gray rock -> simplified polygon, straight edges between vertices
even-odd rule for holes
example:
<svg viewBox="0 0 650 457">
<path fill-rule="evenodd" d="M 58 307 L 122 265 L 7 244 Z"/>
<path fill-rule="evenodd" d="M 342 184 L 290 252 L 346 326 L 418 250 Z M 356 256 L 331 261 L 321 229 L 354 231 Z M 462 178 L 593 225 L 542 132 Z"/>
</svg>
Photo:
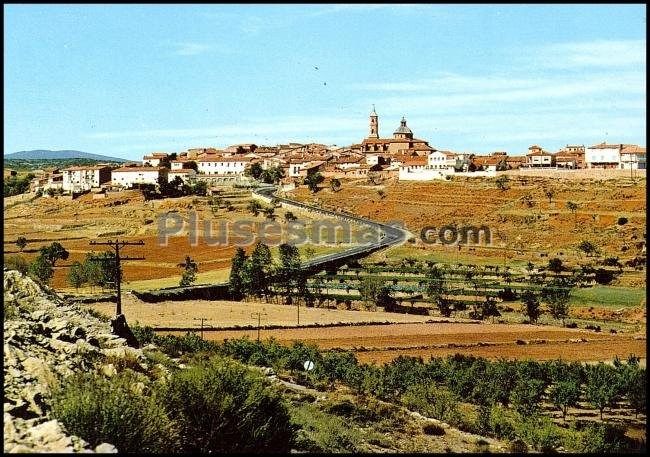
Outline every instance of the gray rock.
<svg viewBox="0 0 650 457">
<path fill-rule="evenodd" d="M 116 453 L 119 451 L 112 444 L 106 443 L 102 443 L 95 447 L 95 452 L 98 453 Z"/>
</svg>

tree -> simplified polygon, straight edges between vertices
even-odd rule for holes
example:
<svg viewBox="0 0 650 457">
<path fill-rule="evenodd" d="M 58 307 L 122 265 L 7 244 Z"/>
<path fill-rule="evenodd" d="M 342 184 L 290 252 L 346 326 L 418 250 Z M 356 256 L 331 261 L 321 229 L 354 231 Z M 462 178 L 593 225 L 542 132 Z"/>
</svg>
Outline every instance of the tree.
<svg viewBox="0 0 650 457">
<path fill-rule="evenodd" d="M 547 268 L 551 271 L 555 273 L 559 273 L 563 271 L 564 269 L 562 260 L 558 258 L 553 258 L 548 261 L 548 264 Z"/>
<path fill-rule="evenodd" d="M 557 319 L 561 319 L 564 324 L 564 319 L 568 316 L 569 302 L 571 290 L 563 281 L 551 281 L 548 285 L 543 287 L 541 293 L 542 300 L 546 302 L 548 306 L 550 314 Z"/>
<path fill-rule="evenodd" d="M 25 247 L 26 247 L 28 243 L 27 239 L 23 236 L 21 236 L 17 238 L 16 244 L 17 246 L 20 250 L 22 252 Z"/>
<path fill-rule="evenodd" d="M 99 254 L 91 253 L 87 254 L 83 264 L 84 273 L 87 283 L 92 286 L 90 287 L 99 286 L 103 289 L 109 286 L 116 286 L 117 272 L 115 262 L 115 253 L 111 251 L 107 251 Z"/>
<path fill-rule="evenodd" d="M 305 178 L 303 183 L 308 186 L 309 190 L 313 193 L 316 193 L 319 189 L 318 185 L 323 182 L 324 178 L 321 173 L 317 172 L 309 173 Z"/>
<path fill-rule="evenodd" d="M 268 246 L 258 241 L 250 257 L 246 262 L 243 276 L 244 280 L 245 290 L 251 294 L 258 297 L 263 296 L 268 298 L 269 290 L 269 277 L 272 270 L 272 258 L 270 250 Z"/>
<path fill-rule="evenodd" d="M 256 180 L 260 178 L 264 170 L 263 171 L 262 165 L 258 162 L 254 162 L 250 167 L 245 170 L 245 175 L 248 176 L 252 177 Z"/>
<path fill-rule="evenodd" d="M 67 280 L 69 284 L 77 289 L 86 282 L 85 272 L 82 263 L 76 260 L 71 266 L 68 272 Z"/>
<path fill-rule="evenodd" d="M 571 201 L 567 201 L 566 204 L 567 209 L 572 212 L 574 216 L 574 220 L 577 220 L 577 210 L 579 206 L 579 205 Z"/>
<path fill-rule="evenodd" d="M 28 269 L 28 275 L 33 278 L 45 284 L 47 284 L 53 275 L 53 268 L 51 263 L 42 253 L 31 263 Z"/>
<path fill-rule="evenodd" d="M 441 269 L 434 265 L 428 271 L 426 275 L 426 292 L 429 298 L 435 302 L 442 315 L 446 317 L 450 316 L 451 310 L 449 300 L 445 297 L 446 289 L 444 281 L 444 273 Z"/>
<path fill-rule="evenodd" d="M 192 192 L 194 195 L 201 196 L 206 196 L 207 194 L 207 183 L 204 181 L 197 181 L 192 187 Z"/>
<path fill-rule="evenodd" d="M 196 274 L 198 271 L 198 265 L 192 260 L 190 256 L 186 256 L 184 262 L 178 265 L 184 269 L 179 285 L 182 287 L 186 287 L 190 285 L 196 281 Z"/>
<path fill-rule="evenodd" d="M 195 172 L 198 171 L 198 164 L 194 161 L 190 161 L 186 162 L 185 166 L 187 169 L 191 169 L 195 171 Z"/>
<path fill-rule="evenodd" d="M 340 191 L 342 186 L 340 180 L 336 178 L 332 178 L 330 181 L 330 186 L 332 190 L 332 191 L 336 192 Z"/>
<path fill-rule="evenodd" d="M 529 290 L 525 290 L 521 296 L 522 302 L 525 307 L 523 311 L 524 315 L 528 318 L 531 323 L 536 323 L 541 313 L 540 308 L 540 304 L 536 294 Z"/>
<path fill-rule="evenodd" d="M 617 384 L 617 379 L 616 372 L 614 368 L 601 362 L 595 365 L 588 366 L 586 370 L 586 385 L 585 394 L 588 402 L 600 411 L 600 419 L 603 420 L 603 413 L 604 409 L 612 404 L 616 396 Z"/>
<path fill-rule="evenodd" d="M 381 300 L 385 303 L 386 297 L 386 291 L 381 291 L 385 286 L 384 280 L 380 278 L 375 278 L 368 276 L 361 281 L 359 288 L 359 293 L 367 308 L 373 309 L 380 304 L 377 302 Z"/>
<path fill-rule="evenodd" d="M 291 211 L 287 211 L 284 216 L 285 220 L 288 222 L 294 221 L 298 219 L 297 218 Z"/>
<path fill-rule="evenodd" d="M 550 393 L 550 399 L 553 403 L 562 413 L 563 420 L 565 420 L 569 407 L 577 406 L 580 396 L 580 385 L 576 380 L 570 379 L 569 380 L 556 382 Z"/>
<path fill-rule="evenodd" d="M 595 244 L 590 241 L 586 240 L 584 240 L 579 243 L 578 248 L 579 250 L 583 252 L 588 256 L 597 253 L 599 249 L 598 248 Z"/>
<path fill-rule="evenodd" d="M 268 219 L 274 219 L 275 217 L 275 213 L 274 215 L 275 209 L 273 206 L 268 206 L 262 210 L 265 215 Z"/>
<path fill-rule="evenodd" d="M 277 278 L 280 285 L 285 291 L 285 297 L 290 297 L 293 290 L 300 285 L 301 279 L 301 273 L 300 264 L 301 266 L 300 254 L 297 247 L 294 245 L 283 243 L 278 246 L 279 253 L 280 265 L 277 271 Z"/>
<path fill-rule="evenodd" d="M 247 208 L 254 216 L 258 215 L 262 208 L 261 204 L 256 200 L 251 200 L 248 205 Z"/>
<path fill-rule="evenodd" d="M 495 298 L 490 296 L 486 296 L 484 301 L 481 305 L 481 311 L 480 318 L 485 319 L 489 317 L 497 317 L 501 315 L 497 307 Z"/>
<path fill-rule="evenodd" d="M 238 247 L 232 259 L 229 280 L 229 293 L 236 299 L 241 298 L 245 292 L 244 284 L 242 276 L 246 261 L 247 261 L 247 256 L 243 248 Z"/>
<path fill-rule="evenodd" d="M 57 260 L 66 260 L 69 256 L 69 252 L 58 242 L 54 242 L 46 247 L 42 247 L 40 250 L 41 255 L 54 266 Z"/>
<path fill-rule="evenodd" d="M 638 413 L 646 410 L 646 370 L 642 369 L 637 366 L 629 366 L 624 370 L 625 382 L 625 393 L 631 406 L 634 410 L 638 417 Z"/>
<path fill-rule="evenodd" d="M 498 178 L 497 178 L 495 182 L 496 182 L 497 188 L 503 191 L 507 190 L 508 188 L 509 181 L 510 181 L 508 177 L 504 175 L 503 175 Z"/>
<path fill-rule="evenodd" d="M 524 416 L 530 416 L 538 412 L 540 403 L 546 386 L 543 380 L 537 379 L 520 379 L 510 394 L 510 400 L 515 408 L 515 410 Z"/>
<path fill-rule="evenodd" d="M 544 191 L 545 196 L 549 199 L 549 204 L 552 203 L 552 198 L 553 198 L 555 194 L 555 190 L 551 188 L 544 188 L 543 193 Z"/>
</svg>

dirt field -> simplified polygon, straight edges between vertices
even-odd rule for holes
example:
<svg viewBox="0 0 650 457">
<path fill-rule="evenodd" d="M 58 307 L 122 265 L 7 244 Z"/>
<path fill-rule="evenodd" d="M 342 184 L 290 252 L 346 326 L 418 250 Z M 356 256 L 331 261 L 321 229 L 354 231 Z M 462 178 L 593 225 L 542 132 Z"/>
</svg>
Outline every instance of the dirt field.
<svg viewBox="0 0 650 457">
<path fill-rule="evenodd" d="M 143 302 L 126 293 L 123 299 L 122 309 L 129 322 L 156 327 L 200 327 L 195 318 L 203 317 L 208 319 L 205 325 L 215 327 L 225 327 L 257 325 L 257 317 L 251 317 L 251 313 L 267 313 L 261 320 L 261 325 L 297 325 L 298 310 L 296 306 L 247 302 L 215 301 L 200 300 L 152 303 Z M 421 316 L 393 313 L 312 308 L 300 306 L 300 325 L 366 322 L 423 322 L 432 318 L 428 316 Z M 92 308 L 107 315 L 115 315 L 115 303 L 93 303 Z"/>
<path fill-rule="evenodd" d="M 132 241 L 143 240 L 145 247 L 128 247 L 123 250 L 124 255 L 145 257 L 145 261 L 124 261 L 123 266 L 126 289 L 129 283 L 157 279 L 169 279 L 173 285 L 177 285 L 181 275 L 181 268 L 177 266 L 188 254 L 197 262 L 200 273 L 229 269 L 231 259 L 243 236 L 235 236 L 231 234 L 218 245 L 214 242 L 207 243 L 207 235 L 217 240 L 220 236 L 218 221 L 231 221 L 244 220 L 260 224 L 268 220 L 263 215 L 253 216 L 246 207 L 251 195 L 246 191 L 233 191 L 236 196 L 225 199 L 235 205 L 233 212 L 222 208 L 213 215 L 208 198 L 191 197 L 146 201 L 138 191 L 124 191 L 109 194 L 104 199 L 94 199 L 88 194 L 73 200 L 62 197 L 52 198 L 42 197 L 32 202 L 18 199 L 19 203 L 6 209 L 4 215 L 4 255 L 21 255 L 30 261 L 37 256 L 40 247 L 48 245 L 53 241 L 59 241 L 70 253 L 68 260 L 57 262 L 51 284 L 57 290 L 68 289 L 66 278 L 70 265 L 76 261 L 82 261 L 88 252 L 102 252 L 106 247 L 89 245 L 90 240 L 104 241 L 117 238 Z M 158 237 L 158 219 L 169 212 L 183 217 L 184 225 L 177 235 L 169 237 L 167 246 L 162 245 Z M 322 246 L 306 244 L 300 248 L 304 258 L 308 258 L 306 251 L 311 248 L 314 255 L 338 251 L 346 246 Z M 189 219 L 191 212 L 196 212 L 197 228 L 197 244 L 193 246 L 189 236 Z M 22 253 L 14 243 L 18 236 L 24 236 L 30 241 Z M 283 221 L 285 210 L 278 208 L 276 212 L 276 221 Z M 310 227 L 311 218 L 305 213 L 298 216 Z M 280 237 L 269 234 L 266 242 L 280 242 Z M 203 231 L 205 221 L 211 221 L 210 233 Z"/>
<path fill-rule="evenodd" d="M 456 353 L 470 354 L 490 358 L 501 357 L 523 359 L 529 358 L 541 360 L 558 358 L 583 361 L 610 360 L 617 356 L 624 359 L 633 354 L 645 359 L 646 355 L 645 335 L 611 335 L 576 329 L 518 324 L 461 323 L 452 322 L 448 323 L 420 323 L 393 325 L 350 327 L 345 326 L 325 328 L 262 330 L 262 338 L 273 338 L 286 343 L 298 340 L 314 343 L 324 349 L 339 348 L 356 350 L 359 360 L 366 362 L 372 361 L 383 363 L 401 355 L 424 356 L 444 356 Z M 256 337 L 256 330 L 205 331 L 205 338 L 219 341 L 227 338 Z"/>
<path fill-rule="evenodd" d="M 563 260 L 576 258 L 576 244 L 585 239 L 595 242 L 605 254 L 618 256 L 622 259 L 631 258 L 641 250 L 646 220 L 645 178 L 632 183 L 627 177 L 598 182 L 590 179 L 548 179 L 540 177 L 511 176 L 508 190 L 499 191 L 493 179 L 467 179 L 427 182 L 392 182 L 378 186 L 371 186 L 363 182 L 344 182 L 342 190 L 336 193 L 325 187 L 314 195 L 302 186 L 289 194 L 295 198 L 312 203 L 318 203 L 382 221 L 401 221 L 418 239 L 423 226 L 433 226 L 439 228 L 449 224 L 459 226 L 489 226 L 492 236 L 492 249 L 462 250 L 460 254 L 441 244 L 426 244 L 422 242 L 378 253 L 376 258 L 436 255 L 445 256 L 452 262 L 459 254 L 463 262 L 469 257 L 490 259 L 497 262 L 528 261 L 540 261 L 540 253 L 560 256 Z M 565 206 L 568 201 L 579 204 L 575 215 Z M 626 224 L 618 226 L 617 221 L 621 215 L 629 218 Z M 555 192 L 550 201 L 543 190 L 548 188 Z M 501 251 L 503 246 L 521 251 Z M 530 206 L 524 201 L 523 196 L 530 196 Z"/>
</svg>

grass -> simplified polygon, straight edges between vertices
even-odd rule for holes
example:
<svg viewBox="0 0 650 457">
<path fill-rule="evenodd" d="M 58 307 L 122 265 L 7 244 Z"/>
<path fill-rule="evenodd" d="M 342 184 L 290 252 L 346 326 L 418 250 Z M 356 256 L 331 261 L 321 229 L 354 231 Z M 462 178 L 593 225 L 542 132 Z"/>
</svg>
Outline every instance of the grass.
<svg viewBox="0 0 650 457">
<path fill-rule="evenodd" d="M 589 306 L 610 308 L 633 307 L 640 306 L 645 297 L 646 287 L 640 288 L 605 286 L 600 285 L 589 288 L 577 288 L 573 290 L 571 304 L 581 306 Z"/>
</svg>

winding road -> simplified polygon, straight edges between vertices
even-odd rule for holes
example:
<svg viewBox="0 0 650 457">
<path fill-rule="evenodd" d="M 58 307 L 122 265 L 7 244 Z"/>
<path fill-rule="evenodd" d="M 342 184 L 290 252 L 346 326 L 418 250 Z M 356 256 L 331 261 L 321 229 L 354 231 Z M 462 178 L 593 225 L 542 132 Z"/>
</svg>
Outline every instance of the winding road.
<svg viewBox="0 0 650 457">
<path fill-rule="evenodd" d="M 357 216 L 346 214 L 317 207 L 275 195 L 276 186 L 263 186 L 252 190 L 253 195 L 266 199 L 274 199 L 283 204 L 314 213 L 337 218 L 349 222 L 354 222 L 380 232 L 380 236 L 378 242 L 371 242 L 350 248 L 340 252 L 319 256 L 302 263 L 302 269 L 314 271 L 321 269 L 330 264 L 340 264 L 350 260 L 364 257 L 378 250 L 403 243 L 413 235 L 404 229 Z"/>
</svg>

